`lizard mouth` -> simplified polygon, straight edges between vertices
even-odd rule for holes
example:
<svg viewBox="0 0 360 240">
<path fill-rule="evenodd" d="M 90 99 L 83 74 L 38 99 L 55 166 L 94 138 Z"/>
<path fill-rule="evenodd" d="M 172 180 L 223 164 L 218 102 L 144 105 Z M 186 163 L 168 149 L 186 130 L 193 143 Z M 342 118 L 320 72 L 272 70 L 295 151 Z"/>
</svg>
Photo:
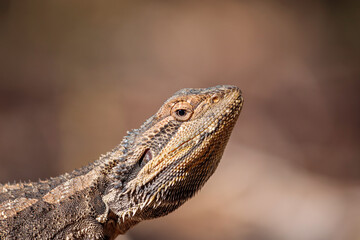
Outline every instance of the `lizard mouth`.
<svg viewBox="0 0 360 240">
<path fill-rule="evenodd" d="M 142 167 L 146 165 L 147 163 L 153 159 L 153 155 L 150 150 L 151 149 L 147 148 L 142 155 L 139 160 L 139 165 Z"/>
</svg>

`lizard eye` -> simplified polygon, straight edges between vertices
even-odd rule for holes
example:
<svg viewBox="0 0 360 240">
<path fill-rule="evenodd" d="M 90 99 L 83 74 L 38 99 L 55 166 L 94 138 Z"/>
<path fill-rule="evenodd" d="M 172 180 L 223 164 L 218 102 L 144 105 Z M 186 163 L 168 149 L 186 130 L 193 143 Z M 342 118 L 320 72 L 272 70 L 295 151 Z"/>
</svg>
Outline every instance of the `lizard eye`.
<svg viewBox="0 0 360 240">
<path fill-rule="evenodd" d="M 185 121 L 189 120 L 193 113 L 193 110 L 192 105 L 186 102 L 179 102 L 175 104 L 171 110 L 171 114 L 176 120 L 181 121 Z"/>
<path fill-rule="evenodd" d="M 183 109 L 178 109 L 180 110 L 176 110 L 176 114 L 181 117 L 183 117 L 187 114 L 187 110 Z"/>
</svg>

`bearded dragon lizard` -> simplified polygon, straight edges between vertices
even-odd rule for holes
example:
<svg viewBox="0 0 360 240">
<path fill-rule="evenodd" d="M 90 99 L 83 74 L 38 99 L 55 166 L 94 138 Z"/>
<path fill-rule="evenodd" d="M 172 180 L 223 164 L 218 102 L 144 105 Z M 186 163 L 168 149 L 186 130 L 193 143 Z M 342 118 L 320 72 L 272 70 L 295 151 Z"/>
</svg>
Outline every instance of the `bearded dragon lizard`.
<svg viewBox="0 0 360 240">
<path fill-rule="evenodd" d="M 175 210 L 198 191 L 214 172 L 218 165 L 230 135 L 240 113 L 243 103 L 241 92 L 237 87 L 223 85 L 204 89 L 182 89 L 164 103 L 162 107 L 138 129 L 130 131 L 118 146 L 90 165 L 66 174 L 43 181 L 0 185 L 0 239 L 114 239 L 119 234 L 123 234 L 130 228 L 141 221 L 166 215 Z"/>
</svg>

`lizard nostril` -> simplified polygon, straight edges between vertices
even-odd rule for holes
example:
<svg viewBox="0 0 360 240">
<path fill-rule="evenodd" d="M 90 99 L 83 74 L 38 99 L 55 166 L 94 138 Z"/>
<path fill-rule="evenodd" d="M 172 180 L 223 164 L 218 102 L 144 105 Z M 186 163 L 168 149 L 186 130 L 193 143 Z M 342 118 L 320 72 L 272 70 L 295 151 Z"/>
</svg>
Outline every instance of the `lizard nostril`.
<svg viewBox="0 0 360 240">
<path fill-rule="evenodd" d="M 216 103 L 219 102 L 220 99 L 218 95 L 214 95 L 213 97 L 212 95 L 211 101 L 212 103 Z"/>
</svg>

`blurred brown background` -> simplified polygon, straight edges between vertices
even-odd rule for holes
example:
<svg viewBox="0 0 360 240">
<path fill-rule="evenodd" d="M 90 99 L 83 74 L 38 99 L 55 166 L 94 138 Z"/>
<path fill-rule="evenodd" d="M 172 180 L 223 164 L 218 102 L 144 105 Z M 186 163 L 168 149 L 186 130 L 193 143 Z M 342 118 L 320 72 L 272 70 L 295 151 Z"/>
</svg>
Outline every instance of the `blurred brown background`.
<svg viewBox="0 0 360 240">
<path fill-rule="evenodd" d="M 20 1 L 0 0 L 0 181 L 37 180 L 60 174 L 87 164 L 119 143 L 126 130 L 139 127 L 143 121 L 157 111 L 158 107 L 177 90 L 186 87 L 206 87 L 222 84 L 235 84 L 244 91 L 245 105 L 219 168 L 200 193 L 173 214 L 156 220 L 141 223 L 119 239 L 211 239 L 279 240 L 360 240 L 360 80 L 360 1 L 85 1 Z"/>
</svg>

